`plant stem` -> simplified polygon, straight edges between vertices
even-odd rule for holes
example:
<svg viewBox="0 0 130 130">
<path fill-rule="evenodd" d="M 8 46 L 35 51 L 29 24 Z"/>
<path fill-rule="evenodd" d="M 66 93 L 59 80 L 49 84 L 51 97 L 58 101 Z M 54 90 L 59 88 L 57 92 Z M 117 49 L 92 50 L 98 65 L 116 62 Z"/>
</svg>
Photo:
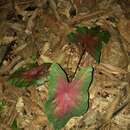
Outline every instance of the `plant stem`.
<svg viewBox="0 0 130 130">
<path fill-rule="evenodd" d="M 71 82 L 73 80 L 76 74 L 80 64 L 83 57 L 85 53 L 86 49 L 84 49 L 81 54 L 77 65 L 74 73 L 71 79 Z"/>
</svg>

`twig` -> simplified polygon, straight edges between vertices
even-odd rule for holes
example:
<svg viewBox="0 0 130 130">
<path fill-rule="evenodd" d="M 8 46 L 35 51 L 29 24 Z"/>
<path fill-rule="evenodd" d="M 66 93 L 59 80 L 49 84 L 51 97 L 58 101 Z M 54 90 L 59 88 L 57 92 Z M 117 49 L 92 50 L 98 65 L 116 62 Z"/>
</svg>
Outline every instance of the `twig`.
<svg viewBox="0 0 130 130">
<path fill-rule="evenodd" d="M 27 43 L 26 43 L 22 45 L 21 45 L 14 50 L 13 49 L 13 54 L 16 54 L 24 49 L 27 45 Z"/>
<path fill-rule="evenodd" d="M 96 16 L 97 16 L 101 15 L 105 13 L 104 11 L 98 11 L 93 13 L 87 14 L 89 13 L 83 14 L 85 15 L 76 16 L 72 19 L 68 21 L 69 26 L 70 25 L 73 25 L 82 21 L 86 19 L 90 19 Z"/>
<path fill-rule="evenodd" d="M 127 106 L 129 102 L 129 100 L 127 100 L 120 106 L 119 107 L 119 108 L 114 111 L 112 115 L 114 117 L 115 116 Z"/>
<path fill-rule="evenodd" d="M 97 130 L 99 130 L 105 126 L 110 122 L 113 117 L 114 117 L 126 107 L 130 102 L 130 88 L 129 87 L 130 83 L 130 79 L 129 78 L 130 74 L 128 71 L 127 77 L 128 79 L 127 80 L 129 84 L 127 88 L 127 94 L 128 94 L 127 98 L 123 103 L 123 104 L 116 109 L 112 114 L 111 118 L 107 119 L 109 120 L 104 121 L 104 123 L 102 123 L 102 124 L 98 126 Z"/>
<path fill-rule="evenodd" d="M 111 105 L 108 110 L 105 118 L 106 121 L 110 120 L 113 116 L 113 113 L 117 112 L 116 111 L 116 105 L 117 107 L 119 103 L 121 98 L 120 92 L 118 92 L 118 94 L 116 98 L 114 99 L 110 105 Z"/>
<path fill-rule="evenodd" d="M 96 129 L 99 130 L 104 127 L 110 122 L 113 117 L 114 117 L 126 107 L 130 101 L 126 100 L 128 101 L 126 101 L 118 108 L 113 112 L 112 116 L 109 120 L 103 121 L 105 122 L 100 125 L 98 125 L 100 126 Z"/>
<path fill-rule="evenodd" d="M 57 11 L 57 7 L 55 2 L 53 1 L 55 0 L 48 0 L 50 8 L 53 10 L 58 21 L 61 21 L 60 17 Z"/>
<path fill-rule="evenodd" d="M 2 66 L 0 69 L 0 75 L 2 75 L 8 73 L 12 68 L 15 64 L 17 64 L 18 61 L 21 60 L 21 57 L 17 57 L 15 58 L 14 58 L 12 62 L 6 66 Z"/>
<path fill-rule="evenodd" d="M 32 15 L 29 19 L 27 25 L 25 32 L 28 34 L 31 34 L 34 26 L 35 25 L 34 21 L 38 14 L 39 10 L 39 8 L 35 9 L 35 10 Z"/>
<path fill-rule="evenodd" d="M 103 127 L 107 125 L 111 120 L 113 118 L 120 112 L 130 103 L 130 98 L 128 94 L 128 98 L 127 98 L 125 102 L 124 100 L 124 103 L 115 110 L 112 114 L 111 118 L 107 119 L 109 120 L 104 121 L 104 123 L 102 123 L 102 124 L 98 126 L 97 130 L 99 130 Z"/>
</svg>

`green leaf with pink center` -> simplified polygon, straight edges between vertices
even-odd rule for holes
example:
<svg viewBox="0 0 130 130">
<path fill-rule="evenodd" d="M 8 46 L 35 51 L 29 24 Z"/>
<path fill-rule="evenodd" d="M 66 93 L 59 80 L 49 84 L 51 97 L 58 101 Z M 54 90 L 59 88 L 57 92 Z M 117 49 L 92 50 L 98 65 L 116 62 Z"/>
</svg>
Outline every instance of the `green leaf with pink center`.
<svg viewBox="0 0 130 130">
<path fill-rule="evenodd" d="M 106 30 L 105 30 L 99 26 L 97 26 L 89 28 L 85 26 L 77 26 L 75 31 L 73 32 L 71 32 L 67 35 L 69 42 L 74 43 L 80 47 L 83 51 L 87 51 L 91 56 L 93 56 L 97 63 L 101 62 L 100 61 L 100 57 L 102 48 L 106 46 L 110 38 L 110 33 Z"/>
<path fill-rule="evenodd" d="M 92 80 L 93 67 L 81 68 L 80 70 L 77 74 L 73 81 L 69 82 L 66 74 L 62 68 L 57 64 L 52 64 L 50 70 L 49 87 L 48 98 L 45 104 L 45 111 L 47 115 L 49 120 L 53 125 L 55 129 L 55 130 L 59 130 L 63 127 L 64 127 L 67 122 L 68 122 L 70 118 L 77 116 L 80 116 L 87 112 L 88 106 L 88 92 L 90 84 Z"/>
</svg>

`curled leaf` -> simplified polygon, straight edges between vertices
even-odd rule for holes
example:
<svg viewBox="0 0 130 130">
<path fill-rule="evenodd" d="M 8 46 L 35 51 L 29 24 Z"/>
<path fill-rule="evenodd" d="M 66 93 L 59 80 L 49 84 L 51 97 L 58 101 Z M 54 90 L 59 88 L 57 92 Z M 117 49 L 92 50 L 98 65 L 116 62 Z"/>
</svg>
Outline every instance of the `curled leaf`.
<svg viewBox="0 0 130 130">
<path fill-rule="evenodd" d="M 26 65 L 25 67 L 22 67 L 17 70 L 12 74 L 8 77 L 10 78 L 8 79 L 11 84 L 17 87 L 27 87 L 34 84 L 39 84 L 40 82 L 40 84 L 45 81 L 45 77 L 44 79 L 43 77 L 47 76 L 48 70 L 48 69 L 50 66 L 50 64 L 45 64 L 38 66 L 40 65 L 34 64 L 28 64 L 30 65 Z"/>
</svg>

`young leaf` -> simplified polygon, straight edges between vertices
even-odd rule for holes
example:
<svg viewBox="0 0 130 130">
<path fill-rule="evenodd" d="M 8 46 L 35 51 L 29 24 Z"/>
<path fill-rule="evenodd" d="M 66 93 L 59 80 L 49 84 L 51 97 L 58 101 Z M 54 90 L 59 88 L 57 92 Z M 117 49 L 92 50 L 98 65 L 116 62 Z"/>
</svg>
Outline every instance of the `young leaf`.
<svg viewBox="0 0 130 130">
<path fill-rule="evenodd" d="M 12 74 L 8 77 L 10 78 L 8 79 L 11 84 L 17 87 L 23 88 L 21 87 L 27 87 L 34 84 L 38 84 L 39 82 L 42 83 L 41 79 L 42 80 L 46 81 L 45 80 L 43 77 L 46 75 L 47 75 L 49 66 L 51 65 L 49 64 L 44 64 L 40 66 L 39 66 L 36 64 L 30 64 L 28 65 L 24 66 L 26 67 L 22 67 L 17 70 Z"/>
<path fill-rule="evenodd" d="M 92 80 L 92 71 L 93 71 L 92 67 L 84 68 L 81 69 L 78 73 L 74 80 L 70 82 L 68 82 L 66 74 L 60 66 L 56 64 L 52 64 L 50 70 L 49 89 L 48 98 L 45 104 L 45 111 L 47 115 L 49 120 L 53 125 L 55 129 L 55 130 L 59 130 L 63 127 L 65 126 L 69 119 L 75 116 L 80 116 L 86 112 L 88 108 L 88 91 L 90 84 Z"/>
</svg>

